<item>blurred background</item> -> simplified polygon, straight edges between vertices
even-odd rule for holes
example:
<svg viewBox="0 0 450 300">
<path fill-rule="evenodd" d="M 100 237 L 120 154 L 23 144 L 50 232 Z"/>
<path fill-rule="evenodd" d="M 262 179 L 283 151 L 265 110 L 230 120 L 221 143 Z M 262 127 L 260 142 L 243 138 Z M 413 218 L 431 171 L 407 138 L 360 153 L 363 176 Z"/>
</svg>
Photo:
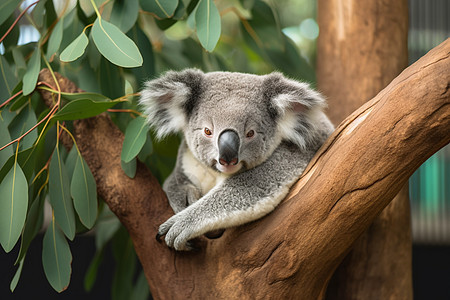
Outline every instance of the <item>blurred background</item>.
<svg viewBox="0 0 450 300">
<path fill-rule="evenodd" d="M 410 180 L 410 194 L 412 214 L 414 295 L 416 299 L 450 299 L 450 146 L 447 145 L 420 167 Z M 213 54 L 202 51 L 187 38 L 192 32 L 189 26 L 189 20 L 178 23 L 164 31 L 154 29 L 146 34 L 151 35 L 154 54 L 154 68 L 152 72 L 156 74 L 167 69 L 179 69 L 195 65 L 207 70 L 224 69 L 262 74 L 273 70 L 273 62 L 262 59 L 263 55 L 255 55 L 243 41 L 246 37 L 239 33 L 240 14 L 246 18 L 245 1 L 229 1 L 243 8 L 233 12 L 226 1 L 217 1 L 217 5 L 222 14 L 222 35 L 221 40 Z M 0 249 L 0 294 L 2 299 L 23 299 L 32 295 L 49 295 L 46 299 L 78 299 L 82 297 L 86 299 L 111 299 L 111 286 L 115 280 L 113 275 L 114 251 L 108 249 L 98 264 L 97 280 L 89 293 L 85 292 L 85 275 L 95 254 L 95 242 L 93 236 L 83 235 L 70 244 L 74 258 L 71 284 L 66 292 L 57 295 L 46 281 L 41 262 L 42 237 L 35 239 L 32 243 L 22 275 L 21 281 L 13 294 L 9 290 L 9 283 L 15 271 L 13 265 L 16 254 L 6 254 Z M 446 0 L 409 0 L 409 62 L 413 63 L 427 52 L 450 36 L 450 2 Z M 277 11 L 278 21 L 283 33 L 288 36 L 307 66 L 306 70 L 315 68 L 316 41 L 320 31 L 316 20 L 316 0 L 279 0 L 269 2 L 272 9 Z M 20 27 L 19 44 L 23 45 L 40 39 L 38 31 L 26 21 Z M 88 75 L 85 80 L 77 84 L 86 90 L 97 91 Z M 303 77 L 313 82 L 315 77 L 311 73 L 297 74 L 293 70 L 290 75 Z M 170 171 L 169 167 L 164 168 L 158 165 L 161 179 Z M 62 70 L 70 77 L 71 65 Z M 173 46 L 180 40 L 186 41 L 182 46 Z M 136 87 L 140 84 L 131 79 L 129 84 Z M 4 44 L 0 44 L 0 55 L 5 52 Z M 23 3 L 23 8 L 33 2 L 28 0 Z M 282 71 L 289 74 L 289 65 Z M 60 1 L 54 1 L 56 11 Z M 1 27 L 0 35 L 6 31 Z"/>
</svg>

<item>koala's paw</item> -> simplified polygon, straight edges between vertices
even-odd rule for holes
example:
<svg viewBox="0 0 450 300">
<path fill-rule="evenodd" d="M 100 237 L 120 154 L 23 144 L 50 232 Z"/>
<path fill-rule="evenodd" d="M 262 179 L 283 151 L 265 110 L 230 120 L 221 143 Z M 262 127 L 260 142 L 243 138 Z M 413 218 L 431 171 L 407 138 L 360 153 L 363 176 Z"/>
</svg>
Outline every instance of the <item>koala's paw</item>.
<svg viewBox="0 0 450 300">
<path fill-rule="evenodd" d="M 195 225 L 193 221 L 188 219 L 181 213 L 175 215 L 170 218 L 160 226 L 156 238 L 159 240 L 161 236 L 165 235 L 165 241 L 168 246 L 173 248 L 179 251 L 188 251 L 197 250 L 195 243 L 190 240 L 200 235 L 195 229 Z"/>
</svg>

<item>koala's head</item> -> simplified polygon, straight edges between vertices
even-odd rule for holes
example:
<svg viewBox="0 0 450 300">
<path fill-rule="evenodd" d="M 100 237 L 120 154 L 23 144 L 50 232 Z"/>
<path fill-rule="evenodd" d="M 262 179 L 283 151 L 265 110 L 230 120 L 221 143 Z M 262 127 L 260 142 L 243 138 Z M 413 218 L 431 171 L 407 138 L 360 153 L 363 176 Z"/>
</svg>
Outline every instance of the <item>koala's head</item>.
<svg viewBox="0 0 450 300">
<path fill-rule="evenodd" d="M 289 141 L 303 148 L 309 143 L 315 122 L 315 117 L 325 104 L 323 98 L 306 84 L 285 78 L 279 72 L 261 76 L 241 73 L 219 72 L 205 73 L 195 69 L 188 69 L 180 72 L 169 71 L 159 78 L 147 82 L 145 88 L 142 92 L 140 102 L 148 117 L 148 123 L 155 129 L 159 139 L 170 133 L 182 132 L 190 150 L 195 157 L 204 164 L 223 173 L 231 174 L 243 169 L 252 168 L 264 162 L 283 141 Z"/>
</svg>

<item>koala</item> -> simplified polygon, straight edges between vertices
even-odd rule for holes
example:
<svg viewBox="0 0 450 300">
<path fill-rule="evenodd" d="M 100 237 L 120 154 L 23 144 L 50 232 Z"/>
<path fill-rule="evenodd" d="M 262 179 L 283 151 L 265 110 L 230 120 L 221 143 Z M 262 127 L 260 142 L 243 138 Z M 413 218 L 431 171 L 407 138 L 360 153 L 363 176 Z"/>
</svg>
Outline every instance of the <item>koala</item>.
<svg viewBox="0 0 450 300">
<path fill-rule="evenodd" d="M 169 71 L 159 78 L 146 82 L 139 101 L 149 124 L 160 138 L 172 133 L 183 133 L 174 170 L 162 185 L 175 214 L 159 227 L 157 239 L 165 235 L 165 244 L 178 250 L 193 250 L 191 240 L 204 234 L 254 221 L 270 213 L 287 194 L 291 186 L 296 182 L 315 153 L 335 128 L 322 110 L 326 104 L 324 98 L 307 84 L 289 79 L 276 72 L 266 75 L 257 75 L 229 72 L 215 72 L 205 73 L 196 69 L 187 69 L 179 72 Z"/>
</svg>

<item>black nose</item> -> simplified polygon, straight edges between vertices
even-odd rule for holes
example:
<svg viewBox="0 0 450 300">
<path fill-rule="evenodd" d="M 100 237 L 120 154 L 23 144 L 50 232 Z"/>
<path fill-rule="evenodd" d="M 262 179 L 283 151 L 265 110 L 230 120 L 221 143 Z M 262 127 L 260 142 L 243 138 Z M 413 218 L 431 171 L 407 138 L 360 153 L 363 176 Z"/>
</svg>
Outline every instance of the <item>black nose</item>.
<svg viewBox="0 0 450 300">
<path fill-rule="evenodd" d="M 218 140 L 219 156 L 219 163 L 224 166 L 231 165 L 235 165 L 238 163 L 239 159 L 238 155 L 239 153 L 240 140 L 238 135 L 235 131 L 231 130 L 224 130 L 220 135 Z"/>
</svg>

